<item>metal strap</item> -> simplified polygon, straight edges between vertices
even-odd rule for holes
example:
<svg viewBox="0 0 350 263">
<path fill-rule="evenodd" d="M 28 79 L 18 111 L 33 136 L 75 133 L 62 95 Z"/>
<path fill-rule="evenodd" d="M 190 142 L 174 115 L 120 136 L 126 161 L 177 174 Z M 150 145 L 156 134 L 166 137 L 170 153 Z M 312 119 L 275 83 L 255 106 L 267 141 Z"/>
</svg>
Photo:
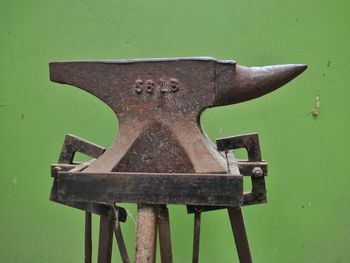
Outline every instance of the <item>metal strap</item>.
<svg viewBox="0 0 350 263">
<path fill-rule="evenodd" d="M 92 220 L 91 213 L 87 212 L 85 212 L 85 263 L 91 263 L 92 261 L 92 233 L 91 229 L 92 225 Z"/>
<path fill-rule="evenodd" d="M 192 263 L 198 263 L 199 259 L 199 251 L 200 233 L 200 226 L 201 216 L 201 212 L 195 212 L 194 215 L 194 231 L 193 248 L 193 252 Z"/>
<path fill-rule="evenodd" d="M 241 263 L 252 263 L 251 253 L 250 252 L 248 240 L 246 232 L 242 213 L 241 208 L 227 208 L 228 212 L 235 241 L 238 255 L 240 262 Z"/>
<path fill-rule="evenodd" d="M 114 219 L 113 217 L 114 223 L 114 231 L 118 246 L 122 260 L 123 263 L 130 263 L 129 257 L 127 251 L 123 237 L 120 226 L 119 217 L 119 207 L 115 208 L 115 206 L 112 206 L 114 213 Z"/>
<path fill-rule="evenodd" d="M 172 254 L 171 238 L 170 231 L 170 225 L 168 208 L 167 208 L 165 204 L 164 206 L 159 206 L 158 211 L 157 223 L 159 235 L 160 250 L 161 260 L 162 263 L 173 263 Z"/>
</svg>

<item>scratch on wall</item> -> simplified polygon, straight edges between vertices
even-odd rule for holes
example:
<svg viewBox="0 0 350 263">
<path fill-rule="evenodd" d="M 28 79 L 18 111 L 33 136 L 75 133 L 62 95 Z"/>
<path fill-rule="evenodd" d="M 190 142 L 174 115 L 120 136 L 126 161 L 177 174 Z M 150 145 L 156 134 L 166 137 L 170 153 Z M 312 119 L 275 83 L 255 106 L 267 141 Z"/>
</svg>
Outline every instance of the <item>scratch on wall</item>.
<svg viewBox="0 0 350 263">
<path fill-rule="evenodd" d="M 15 185 L 16 185 L 17 181 L 17 177 L 14 177 L 12 181 L 12 184 Z"/>
<path fill-rule="evenodd" d="M 317 118 L 320 112 L 320 98 L 319 93 L 318 93 L 315 99 L 315 105 L 310 111 L 312 115 L 315 119 Z"/>
</svg>

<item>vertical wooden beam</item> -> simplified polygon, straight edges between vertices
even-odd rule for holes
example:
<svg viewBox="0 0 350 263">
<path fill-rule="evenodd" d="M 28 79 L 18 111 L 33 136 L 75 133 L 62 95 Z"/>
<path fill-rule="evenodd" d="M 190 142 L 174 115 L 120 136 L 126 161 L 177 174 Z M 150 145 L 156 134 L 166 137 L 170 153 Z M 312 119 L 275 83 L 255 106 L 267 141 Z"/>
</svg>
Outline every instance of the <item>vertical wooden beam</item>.
<svg viewBox="0 0 350 263">
<path fill-rule="evenodd" d="M 157 230 L 156 232 L 157 227 L 156 223 L 157 213 L 157 206 L 151 205 L 147 205 L 139 204 L 138 207 L 137 223 L 136 240 L 136 244 L 135 263 L 154 263 L 156 258 L 156 236 Z"/>
</svg>

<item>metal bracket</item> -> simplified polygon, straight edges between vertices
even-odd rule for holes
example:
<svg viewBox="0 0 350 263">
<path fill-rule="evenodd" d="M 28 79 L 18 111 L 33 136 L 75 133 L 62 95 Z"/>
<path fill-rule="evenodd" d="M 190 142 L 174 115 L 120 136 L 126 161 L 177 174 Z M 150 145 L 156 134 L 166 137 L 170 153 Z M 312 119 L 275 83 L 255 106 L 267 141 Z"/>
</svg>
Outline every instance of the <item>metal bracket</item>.
<svg viewBox="0 0 350 263">
<path fill-rule="evenodd" d="M 111 210 L 111 206 L 102 204 L 91 203 L 62 200 L 58 197 L 58 189 L 57 174 L 60 172 L 76 170 L 79 166 L 80 171 L 85 169 L 90 163 L 82 164 L 74 162 L 74 157 L 76 152 L 79 152 L 93 158 L 97 158 L 102 155 L 105 150 L 105 148 L 73 135 L 68 134 L 65 138 L 60 155 L 58 163 L 51 165 L 51 175 L 54 179 L 54 181 L 51 192 L 50 199 L 52 201 L 83 210 L 87 212 L 94 213 L 99 215 L 106 214 Z M 127 214 L 126 210 L 120 207 L 116 207 L 119 211 L 119 221 L 125 222 L 127 218 Z"/>
<path fill-rule="evenodd" d="M 251 176 L 252 188 L 251 192 L 244 193 L 243 205 L 247 205 L 258 204 L 267 202 L 266 195 L 265 176 L 267 176 L 267 162 L 262 161 L 258 133 L 250 133 L 252 134 L 247 134 L 236 136 L 219 139 L 216 142 L 218 151 L 222 151 L 227 153 L 228 151 L 243 148 L 247 149 L 248 156 L 248 160 L 243 161 L 239 160 L 237 163 L 238 168 L 240 172 L 243 176 Z"/>
<path fill-rule="evenodd" d="M 218 139 L 216 141 L 217 146 L 217 150 L 222 152 L 229 153 L 229 151 L 242 148 L 246 148 L 248 155 L 248 160 L 234 160 L 235 163 L 231 163 L 228 165 L 237 165 L 238 168 L 241 175 L 246 176 L 250 176 L 252 183 L 252 188 L 251 192 L 245 192 L 243 196 L 243 202 L 242 206 L 248 205 L 265 203 L 267 202 L 266 195 L 266 190 L 264 177 L 268 175 L 268 167 L 266 161 L 262 161 L 259 140 L 257 133 L 250 133 L 252 134 L 247 134 L 224 138 Z M 214 206 L 187 206 L 187 211 L 189 214 L 197 212 L 202 212 L 215 210 L 222 209 L 228 207 Z"/>
<path fill-rule="evenodd" d="M 58 163 L 68 164 L 72 164 L 74 159 L 75 153 L 78 152 L 82 153 L 93 158 L 97 158 L 103 154 L 105 150 L 105 148 L 96 144 L 92 143 L 88 141 L 73 135 L 69 134 L 65 136 L 65 140 L 61 151 Z"/>
</svg>

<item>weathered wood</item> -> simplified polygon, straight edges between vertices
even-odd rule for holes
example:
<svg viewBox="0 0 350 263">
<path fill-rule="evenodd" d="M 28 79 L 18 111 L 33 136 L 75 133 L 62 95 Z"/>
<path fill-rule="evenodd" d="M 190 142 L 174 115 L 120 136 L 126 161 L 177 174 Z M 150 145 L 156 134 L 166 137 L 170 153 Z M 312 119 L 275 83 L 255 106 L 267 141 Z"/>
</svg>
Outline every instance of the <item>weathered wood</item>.
<svg viewBox="0 0 350 263">
<path fill-rule="evenodd" d="M 137 218 L 136 239 L 135 258 L 134 263 L 156 263 L 156 253 L 157 231 L 156 219 L 157 213 L 157 207 L 153 205 L 138 204 L 138 209 Z"/>
<path fill-rule="evenodd" d="M 119 202 L 136 203 L 159 204 L 175 204 L 229 206 L 236 207 L 241 206 L 243 201 L 243 180 L 241 175 L 217 174 L 205 174 L 153 173 L 126 173 L 114 172 L 106 173 L 68 172 L 59 172 L 57 178 L 57 191 L 59 199 L 63 201 L 112 203 Z"/>
</svg>

